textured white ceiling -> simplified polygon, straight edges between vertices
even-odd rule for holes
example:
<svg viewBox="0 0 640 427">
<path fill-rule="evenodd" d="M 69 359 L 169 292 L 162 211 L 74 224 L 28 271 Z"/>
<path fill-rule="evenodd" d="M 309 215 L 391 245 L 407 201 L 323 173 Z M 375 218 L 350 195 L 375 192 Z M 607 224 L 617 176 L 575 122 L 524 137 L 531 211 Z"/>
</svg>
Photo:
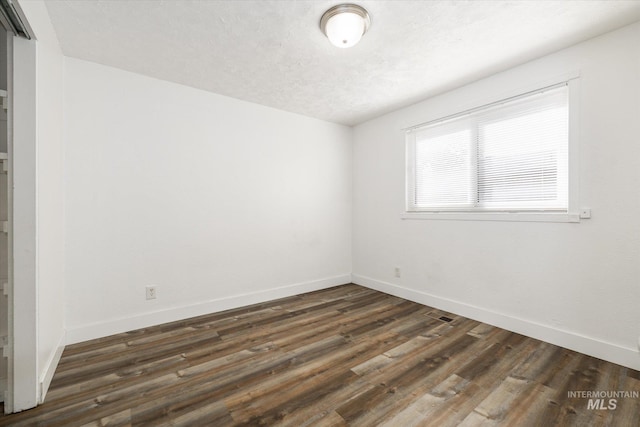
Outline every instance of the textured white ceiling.
<svg viewBox="0 0 640 427">
<path fill-rule="evenodd" d="M 373 25 L 359 44 L 351 49 L 339 49 L 332 46 L 317 27 L 323 11 L 341 1 L 167 1 L 66 1 L 48 0 L 46 4 L 65 55 L 88 60 L 248 101 L 334 122 L 353 125 L 622 26 L 640 19 L 640 1 L 355 1 L 369 10 Z"/>
</svg>

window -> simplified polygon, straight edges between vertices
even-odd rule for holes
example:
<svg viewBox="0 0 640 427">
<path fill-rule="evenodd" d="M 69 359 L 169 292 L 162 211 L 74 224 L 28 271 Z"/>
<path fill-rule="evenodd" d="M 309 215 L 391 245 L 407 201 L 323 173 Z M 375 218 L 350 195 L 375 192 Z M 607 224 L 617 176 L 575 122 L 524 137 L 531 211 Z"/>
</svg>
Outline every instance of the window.
<svg viewBox="0 0 640 427">
<path fill-rule="evenodd" d="M 415 127 L 407 131 L 407 208 L 408 212 L 527 213 L 569 213 L 569 107 L 567 82 L 498 102 Z"/>
</svg>

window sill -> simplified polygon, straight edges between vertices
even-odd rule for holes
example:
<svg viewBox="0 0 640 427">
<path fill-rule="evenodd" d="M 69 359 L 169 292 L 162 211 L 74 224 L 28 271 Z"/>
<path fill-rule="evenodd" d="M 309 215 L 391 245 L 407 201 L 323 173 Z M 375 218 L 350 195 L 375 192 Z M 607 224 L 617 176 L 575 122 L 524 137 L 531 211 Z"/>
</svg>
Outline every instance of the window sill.
<svg viewBox="0 0 640 427">
<path fill-rule="evenodd" d="M 449 220 L 472 221 L 497 221 L 520 222 L 544 222 L 567 223 L 580 223 L 580 217 L 578 213 L 562 213 L 540 212 L 526 212 L 521 213 L 511 212 L 405 212 L 401 214 L 401 219 L 406 220 Z"/>
</svg>

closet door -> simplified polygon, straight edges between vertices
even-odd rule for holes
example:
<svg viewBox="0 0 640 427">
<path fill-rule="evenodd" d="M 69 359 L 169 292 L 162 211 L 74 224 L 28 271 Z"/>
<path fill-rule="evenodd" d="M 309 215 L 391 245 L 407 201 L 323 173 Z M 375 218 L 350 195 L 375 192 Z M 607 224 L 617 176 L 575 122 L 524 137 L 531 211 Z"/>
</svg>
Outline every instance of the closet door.
<svg viewBox="0 0 640 427">
<path fill-rule="evenodd" d="M 8 133 L 7 110 L 8 105 L 7 90 L 7 34 L 0 26 L 0 354 L 0 401 L 4 402 L 9 389 L 8 379 L 9 345 L 9 237 L 9 202 L 8 161 Z"/>
</svg>

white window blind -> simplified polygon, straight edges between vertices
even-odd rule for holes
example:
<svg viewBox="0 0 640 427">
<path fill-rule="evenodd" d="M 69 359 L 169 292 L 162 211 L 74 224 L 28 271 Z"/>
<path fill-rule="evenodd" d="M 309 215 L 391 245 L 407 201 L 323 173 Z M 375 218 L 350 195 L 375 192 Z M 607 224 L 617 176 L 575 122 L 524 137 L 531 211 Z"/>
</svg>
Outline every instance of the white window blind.
<svg viewBox="0 0 640 427">
<path fill-rule="evenodd" d="M 434 122 L 408 131 L 408 211 L 545 211 L 568 212 L 568 127 L 568 92 L 566 84 L 514 98 Z"/>
</svg>

